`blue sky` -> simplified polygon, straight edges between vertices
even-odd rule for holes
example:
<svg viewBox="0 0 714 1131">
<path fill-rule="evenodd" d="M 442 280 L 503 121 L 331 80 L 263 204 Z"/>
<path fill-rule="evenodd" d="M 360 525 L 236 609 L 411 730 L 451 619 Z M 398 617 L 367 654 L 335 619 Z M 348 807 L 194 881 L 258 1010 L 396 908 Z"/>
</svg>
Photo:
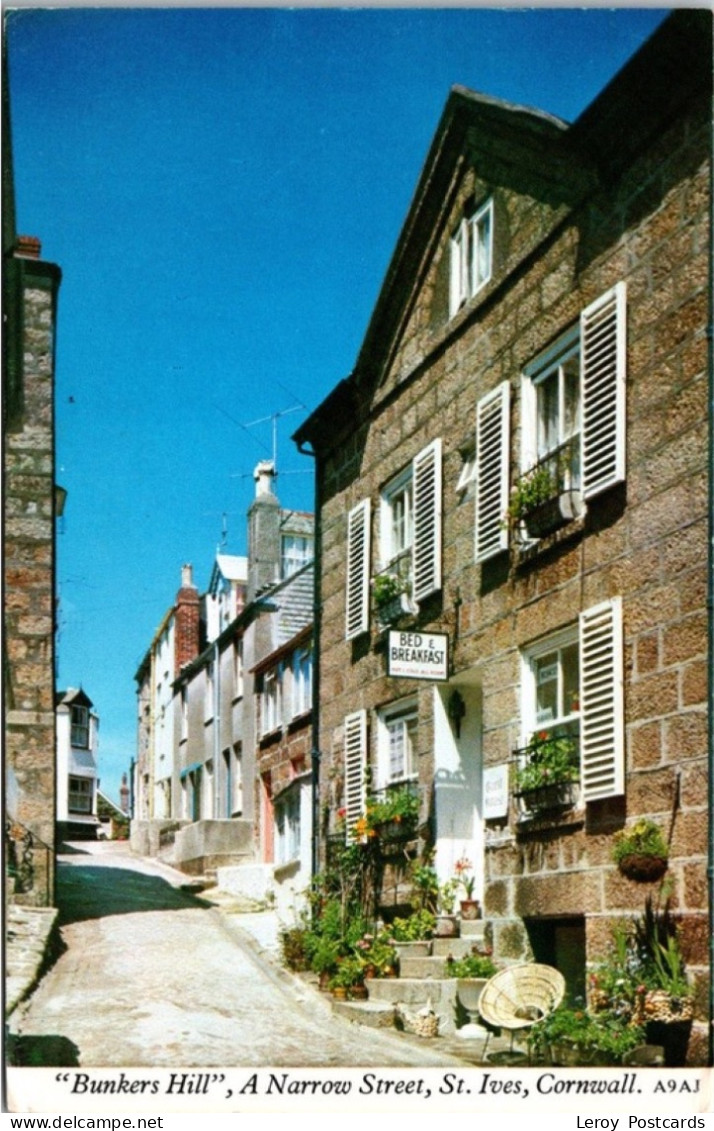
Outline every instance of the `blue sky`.
<svg viewBox="0 0 714 1131">
<path fill-rule="evenodd" d="M 312 508 L 311 464 L 288 439 L 307 414 L 351 370 L 449 89 L 455 83 L 573 120 L 665 17 L 666 9 L 502 9 L 25 8 L 6 14 L 18 232 L 40 237 L 43 257 L 61 266 L 56 372 L 57 480 L 70 492 L 58 539 L 59 685 L 83 685 L 100 715 L 101 786 L 114 798 L 135 751 L 135 671 L 179 585 L 181 563 L 192 562 L 198 587 L 206 587 L 217 547 L 243 554 L 254 465 L 272 452 L 272 415 L 277 416 L 278 492 L 284 507 Z"/>
</svg>

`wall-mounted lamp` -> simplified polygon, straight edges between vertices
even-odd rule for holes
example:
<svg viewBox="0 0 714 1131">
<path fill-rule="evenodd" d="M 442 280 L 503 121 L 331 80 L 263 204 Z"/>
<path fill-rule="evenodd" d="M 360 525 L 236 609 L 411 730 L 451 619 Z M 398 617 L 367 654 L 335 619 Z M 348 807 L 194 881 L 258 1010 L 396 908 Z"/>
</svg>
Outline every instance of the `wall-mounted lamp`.
<svg viewBox="0 0 714 1131">
<path fill-rule="evenodd" d="M 60 486 L 55 484 L 54 490 L 55 500 L 55 514 L 57 518 L 62 517 L 68 493 L 66 489 Z"/>
<path fill-rule="evenodd" d="M 461 722 L 466 712 L 466 707 L 463 697 L 458 690 L 454 689 L 449 698 L 447 706 L 447 711 L 448 717 L 454 728 L 457 739 L 460 738 Z"/>
</svg>

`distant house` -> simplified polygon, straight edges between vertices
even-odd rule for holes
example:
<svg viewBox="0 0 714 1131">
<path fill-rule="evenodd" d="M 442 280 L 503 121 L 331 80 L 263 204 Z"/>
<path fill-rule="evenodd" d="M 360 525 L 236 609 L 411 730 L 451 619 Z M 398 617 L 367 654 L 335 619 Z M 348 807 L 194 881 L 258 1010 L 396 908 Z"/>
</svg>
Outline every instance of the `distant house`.
<svg viewBox="0 0 714 1131">
<path fill-rule="evenodd" d="M 57 694 L 56 718 L 57 736 L 57 822 L 59 839 L 95 837 L 98 825 L 97 806 L 97 759 L 99 719 L 94 711 L 92 702 L 83 690 L 71 688 Z"/>
<path fill-rule="evenodd" d="M 137 673 L 139 720 L 132 844 L 138 851 L 156 853 L 190 873 L 221 871 L 230 888 L 257 899 L 284 883 L 292 900 L 295 876 L 300 872 L 302 887 L 309 881 L 310 836 L 309 751 L 313 522 L 310 514 L 283 509 L 273 489 L 275 474 L 272 462 L 264 461 L 255 468 L 256 494 L 248 512 L 248 556 L 216 555 L 208 591 L 200 596 L 190 567 L 184 567 L 181 587 Z M 300 834 L 296 834 L 296 803 L 301 815 Z M 293 865 L 281 873 L 282 862 Z"/>
</svg>

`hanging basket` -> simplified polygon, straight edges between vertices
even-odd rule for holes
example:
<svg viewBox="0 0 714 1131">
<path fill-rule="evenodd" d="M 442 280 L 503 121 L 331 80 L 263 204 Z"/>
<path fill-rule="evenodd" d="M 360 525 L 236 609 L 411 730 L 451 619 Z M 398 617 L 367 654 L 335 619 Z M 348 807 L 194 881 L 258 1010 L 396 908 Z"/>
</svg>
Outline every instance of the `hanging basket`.
<svg viewBox="0 0 714 1131">
<path fill-rule="evenodd" d="M 622 858 L 618 863 L 618 867 L 621 873 L 631 880 L 637 882 L 648 883 L 655 882 L 662 878 L 668 867 L 668 861 L 666 857 L 648 855 L 636 853 L 632 853 Z"/>
</svg>

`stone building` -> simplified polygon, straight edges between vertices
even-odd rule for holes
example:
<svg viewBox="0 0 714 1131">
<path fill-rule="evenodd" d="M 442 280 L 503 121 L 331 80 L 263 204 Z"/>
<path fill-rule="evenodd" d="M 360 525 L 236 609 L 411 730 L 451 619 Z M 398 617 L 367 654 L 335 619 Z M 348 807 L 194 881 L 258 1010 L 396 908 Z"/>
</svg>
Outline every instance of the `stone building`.
<svg viewBox="0 0 714 1131">
<path fill-rule="evenodd" d="M 4 585 L 3 656 L 5 706 L 6 830 L 10 837 L 5 860 L 17 860 L 20 867 L 8 885 L 8 897 L 23 903 L 51 906 L 54 900 L 55 791 L 54 635 L 55 625 L 54 567 L 55 559 L 54 386 L 56 306 L 61 274 L 57 266 L 42 259 L 39 239 L 16 235 L 7 97 L 4 82 L 3 115 L 3 410 L 4 446 L 3 457 L 4 513 L 3 579 Z"/>
<path fill-rule="evenodd" d="M 198 874 L 221 869 L 222 886 L 248 897 L 263 898 L 270 889 L 288 903 L 308 883 L 310 851 L 308 748 L 312 604 L 312 515 L 283 509 L 273 489 L 275 473 L 270 461 L 255 468 L 256 494 L 248 513 L 248 557 L 217 554 L 207 594 L 199 595 L 190 566 L 184 566 L 176 600 L 163 619 L 135 677 L 138 685 L 138 736 L 132 845 L 139 851 L 159 854 L 187 872 Z"/>
<path fill-rule="evenodd" d="M 611 857 L 613 834 L 643 815 L 655 820 L 670 846 L 669 879 L 699 1008 L 691 1056 L 701 1059 L 706 1017 L 708 760 L 711 738 L 707 696 L 708 352 L 710 214 L 711 16 L 703 11 L 676 11 L 573 124 L 455 86 L 449 96 L 353 371 L 298 429 L 295 441 L 316 456 L 319 703 L 314 739 L 321 756 L 320 804 L 334 832 L 338 809 L 347 809 L 348 832 L 369 794 L 408 787 L 420 795 L 422 829 L 444 880 L 464 853 L 473 863 L 496 958 L 507 963 L 533 956 L 561 967 L 572 994 L 584 991 L 586 967 L 600 956 L 619 917 L 640 914 L 652 886 L 622 877 Z M 557 798 L 528 793 L 546 751 L 567 761 L 569 785 Z M 375 607 L 384 592 L 397 592 L 396 611 Z M 438 655 L 447 648 L 448 669 L 439 672 Z"/>
<path fill-rule="evenodd" d="M 70 688 L 56 694 L 56 759 L 57 763 L 56 812 L 58 841 L 76 838 L 95 839 L 98 829 L 97 801 L 98 797 L 98 741 L 99 719 L 88 696 L 81 688 Z"/>
</svg>

